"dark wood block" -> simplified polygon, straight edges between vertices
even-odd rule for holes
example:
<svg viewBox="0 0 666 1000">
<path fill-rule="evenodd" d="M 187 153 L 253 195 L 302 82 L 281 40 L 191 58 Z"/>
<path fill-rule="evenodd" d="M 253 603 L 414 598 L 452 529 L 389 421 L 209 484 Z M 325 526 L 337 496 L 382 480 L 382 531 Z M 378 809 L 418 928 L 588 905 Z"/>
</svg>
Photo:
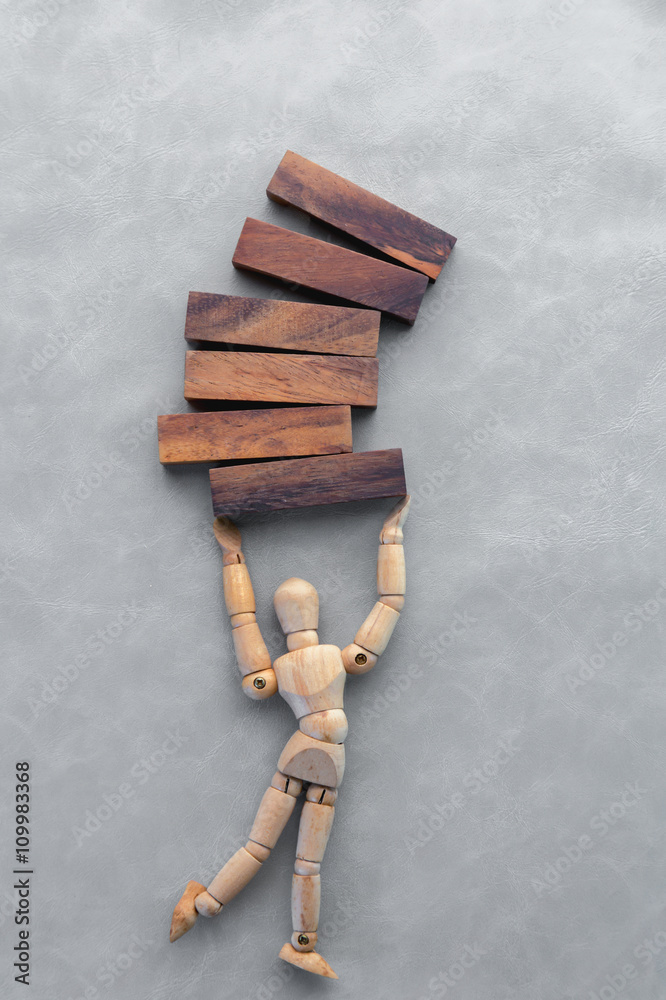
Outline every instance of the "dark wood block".
<svg viewBox="0 0 666 1000">
<path fill-rule="evenodd" d="M 385 450 L 279 461 L 209 470 L 214 514 L 232 516 L 247 512 L 257 512 L 405 495 L 406 489 L 403 461 L 401 448 Z"/>
<path fill-rule="evenodd" d="M 305 407 L 260 409 L 164 415 L 158 416 L 159 457 L 162 464 L 188 463 L 346 453 L 352 450 L 351 410 L 349 406 L 313 406 Z"/>
<path fill-rule="evenodd" d="M 440 273 L 456 241 L 455 237 L 359 186 L 288 150 L 267 187 L 267 196 L 277 202 L 296 207 L 332 226 L 366 243 L 392 258 L 425 274 L 434 281 Z"/>
<path fill-rule="evenodd" d="M 379 310 L 411 324 L 415 319 L 429 280 L 425 275 L 319 240 L 248 217 L 243 228 L 232 261 L 235 266 L 289 282 L 295 282 L 311 290 L 333 295 L 370 308 Z"/>
<path fill-rule="evenodd" d="M 314 404 L 341 404 L 370 407 L 377 406 L 378 362 L 376 358 L 298 354 L 278 354 L 247 352 L 187 351 L 185 366 L 185 397 L 188 401 L 209 400 L 230 400 L 260 402 Z"/>
<path fill-rule="evenodd" d="M 374 310 L 225 295 L 197 292 L 189 292 L 185 334 L 186 340 L 234 344 L 320 353 L 356 356 L 376 356 L 378 337 L 381 314 Z"/>
</svg>

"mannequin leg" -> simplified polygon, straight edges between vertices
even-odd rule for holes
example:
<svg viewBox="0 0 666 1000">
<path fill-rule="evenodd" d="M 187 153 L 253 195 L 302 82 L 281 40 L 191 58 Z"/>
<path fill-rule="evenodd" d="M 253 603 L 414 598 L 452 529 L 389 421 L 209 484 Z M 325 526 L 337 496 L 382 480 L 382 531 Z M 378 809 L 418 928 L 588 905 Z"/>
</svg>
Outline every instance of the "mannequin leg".
<svg viewBox="0 0 666 1000">
<path fill-rule="evenodd" d="M 291 942 L 284 945 L 280 952 L 280 957 L 294 965 L 316 974 L 332 978 L 338 978 L 326 961 L 315 950 L 320 908 L 320 869 L 332 825 L 337 791 L 320 785 L 309 785 L 300 820 L 297 852 L 292 883 L 292 921 L 293 931 Z"/>
<path fill-rule="evenodd" d="M 287 776 L 278 771 L 263 797 L 255 818 L 247 844 L 236 852 L 223 867 L 207 888 L 196 882 L 190 882 L 173 913 L 170 937 L 172 942 L 184 935 L 194 924 L 198 914 L 208 917 L 216 915 L 253 877 L 270 854 L 294 809 L 296 799 L 301 792 L 302 781 Z"/>
</svg>

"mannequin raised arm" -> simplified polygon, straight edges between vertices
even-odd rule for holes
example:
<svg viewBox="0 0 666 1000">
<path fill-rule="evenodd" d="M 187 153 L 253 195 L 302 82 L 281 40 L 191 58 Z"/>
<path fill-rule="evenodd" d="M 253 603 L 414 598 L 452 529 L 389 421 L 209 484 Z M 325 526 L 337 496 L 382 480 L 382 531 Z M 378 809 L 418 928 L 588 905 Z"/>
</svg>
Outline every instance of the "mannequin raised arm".
<svg viewBox="0 0 666 1000">
<path fill-rule="evenodd" d="M 223 553 L 223 580 L 225 603 L 230 620 L 238 667 L 243 677 L 242 688 L 246 695 L 254 700 L 266 699 L 277 692 L 277 684 L 270 657 L 256 620 L 256 607 L 253 589 L 244 556 L 241 550 L 241 535 L 236 525 L 226 517 L 217 517 L 214 523 L 214 533 Z"/>
<path fill-rule="evenodd" d="M 409 511 L 410 497 L 405 495 L 393 509 L 384 522 L 380 536 L 377 569 L 377 588 L 379 599 L 357 633 L 354 642 L 341 651 L 345 669 L 349 674 L 361 674 L 371 670 L 387 646 L 404 604 L 405 585 L 406 579 L 402 529 Z"/>
</svg>

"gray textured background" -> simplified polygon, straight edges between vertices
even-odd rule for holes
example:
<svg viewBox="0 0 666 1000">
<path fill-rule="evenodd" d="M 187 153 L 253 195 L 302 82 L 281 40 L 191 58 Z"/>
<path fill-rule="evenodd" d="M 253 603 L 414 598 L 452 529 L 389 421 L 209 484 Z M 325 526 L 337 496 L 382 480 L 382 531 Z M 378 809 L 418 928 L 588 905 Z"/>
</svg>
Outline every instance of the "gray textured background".
<svg viewBox="0 0 666 1000">
<path fill-rule="evenodd" d="M 483 1000 L 666 996 L 663 739 L 665 590 L 663 268 L 664 14 L 649 0 L 484 0 L 478 3 L 234 2 L 156 0 L 124 4 L 11 0 L 2 6 L 4 119 L 2 209 L 8 287 L 3 298 L 2 575 L 7 608 L 2 693 L 0 972 L 3 998 L 27 995 L 12 980 L 13 761 L 28 758 L 34 773 L 33 987 L 38 1000 L 323 997 Z M 460 240 L 413 328 L 382 323 L 380 406 L 354 418 L 355 449 L 403 446 L 414 507 L 405 535 L 409 578 L 407 610 L 378 669 L 348 683 L 348 765 L 323 873 L 321 951 L 342 978 L 336 985 L 290 969 L 276 955 L 290 933 L 289 893 L 296 828 L 294 818 L 265 869 L 219 919 L 200 923 L 174 947 L 166 939 L 172 908 L 189 877 L 208 881 L 244 837 L 294 720 L 284 702 L 251 703 L 241 695 L 221 593 L 221 561 L 213 543 L 207 470 L 166 471 L 157 462 L 155 414 L 182 411 L 183 331 L 188 289 L 271 296 L 278 287 L 231 269 L 231 254 L 246 214 L 321 236 L 304 216 L 266 201 L 264 187 L 288 146 L 456 233 Z M 389 502 L 255 517 L 241 527 L 272 654 L 285 650 L 270 606 L 274 587 L 288 575 L 304 575 L 321 590 L 323 640 L 346 645 L 373 602 L 377 534 Z"/>
</svg>

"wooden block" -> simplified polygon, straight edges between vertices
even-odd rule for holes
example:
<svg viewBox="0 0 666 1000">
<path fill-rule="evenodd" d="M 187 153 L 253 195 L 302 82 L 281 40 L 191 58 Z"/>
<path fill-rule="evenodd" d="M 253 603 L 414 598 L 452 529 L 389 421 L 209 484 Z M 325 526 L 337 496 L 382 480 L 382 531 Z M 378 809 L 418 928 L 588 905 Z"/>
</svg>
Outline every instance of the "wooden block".
<svg viewBox="0 0 666 1000">
<path fill-rule="evenodd" d="M 277 202 L 296 207 L 379 250 L 386 255 L 428 276 L 434 281 L 438 276 L 456 241 L 455 237 L 334 173 L 288 150 L 267 187 L 267 196 Z"/>
<path fill-rule="evenodd" d="M 377 358 L 362 358 L 300 354 L 278 354 L 247 352 L 187 351 L 185 366 L 185 398 L 189 401 L 212 400 L 228 400 L 306 404 L 342 404 L 369 407 L 377 406 L 378 362 Z"/>
<path fill-rule="evenodd" d="M 159 458 L 162 464 L 188 463 L 280 457 L 291 457 L 352 452 L 351 410 L 349 406 L 332 405 L 291 408 L 275 408 L 162 415 L 158 417 Z"/>
<path fill-rule="evenodd" d="M 286 349 L 294 351 L 357 356 L 376 356 L 381 313 L 375 310 L 364 309 L 196 292 L 189 292 L 185 331 L 186 340 Z"/>
<path fill-rule="evenodd" d="M 256 512 L 404 495 L 406 489 L 401 448 L 382 451 L 365 452 L 262 463 L 209 470 L 214 514 Z"/>
<path fill-rule="evenodd" d="M 288 282 L 295 282 L 312 291 L 326 293 L 388 314 L 411 324 L 415 319 L 429 280 L 425 275 L 322 241 L 248 217 L 241 233 L 232 261 L 235 266 Z"/>
</svg>

